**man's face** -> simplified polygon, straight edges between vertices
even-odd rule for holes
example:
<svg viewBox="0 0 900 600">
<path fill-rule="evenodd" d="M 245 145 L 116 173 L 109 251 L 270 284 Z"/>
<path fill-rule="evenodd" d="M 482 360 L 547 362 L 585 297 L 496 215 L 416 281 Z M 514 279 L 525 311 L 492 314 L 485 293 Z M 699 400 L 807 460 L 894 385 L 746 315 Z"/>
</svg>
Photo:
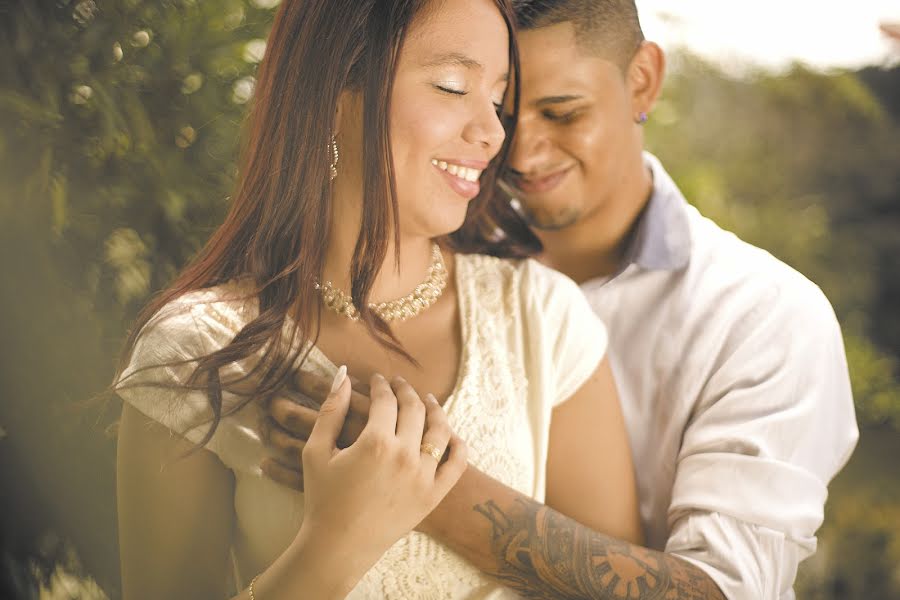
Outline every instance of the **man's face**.
<svg viewBox="0 0 900 600">
<path fill-rule="evenodd" d="M 599 210 L 618 187 L 625 171 L 623 166 L 640 148 L 640 140 L 634 131 L 635 126 L 628 88 L 620 67 L 613 62 L 578 46 L 573 23 L 561 23 L 519 33 L 521 59 L 521 100 L 520 117 L 510 161 L 510 172 L 504 182 L 512 187 L 530 224 L 539 229 L 551 230 L 564 228 Z"/>
</svg>

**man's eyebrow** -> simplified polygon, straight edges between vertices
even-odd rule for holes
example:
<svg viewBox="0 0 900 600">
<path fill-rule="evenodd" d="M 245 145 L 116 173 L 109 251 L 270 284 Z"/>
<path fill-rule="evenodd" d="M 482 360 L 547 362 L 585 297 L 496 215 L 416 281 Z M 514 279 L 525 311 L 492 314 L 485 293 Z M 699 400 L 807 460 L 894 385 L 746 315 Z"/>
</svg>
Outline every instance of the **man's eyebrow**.
<svg viewBox="0 0 900 600">
<path fill-rule="evenodd" d="M 559 104 L 581 99 L 584 97 L 580 95 L 560 95 L 558 96 L 548 96 L 539 99 L 533 103 L 537 108 L 543 107 L 548 105 Z"/>
</svg>

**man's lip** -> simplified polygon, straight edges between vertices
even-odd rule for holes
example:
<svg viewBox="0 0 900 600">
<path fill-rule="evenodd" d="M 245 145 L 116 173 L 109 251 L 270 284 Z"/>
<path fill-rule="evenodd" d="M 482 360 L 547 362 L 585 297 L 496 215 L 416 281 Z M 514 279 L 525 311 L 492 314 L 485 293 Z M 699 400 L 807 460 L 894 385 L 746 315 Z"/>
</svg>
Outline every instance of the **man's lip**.
<svg viewBox="0 0 900 600">
<path fill-rule="evenodd" d="M 524 193 L 541 193 L 551 190 L 559 184 L 572 167 L 567 167 L 551 173 L 537 177 L 524 177 L 520 176 L 514 177 L 512 182 L 517 189 Z"/>
</svg>

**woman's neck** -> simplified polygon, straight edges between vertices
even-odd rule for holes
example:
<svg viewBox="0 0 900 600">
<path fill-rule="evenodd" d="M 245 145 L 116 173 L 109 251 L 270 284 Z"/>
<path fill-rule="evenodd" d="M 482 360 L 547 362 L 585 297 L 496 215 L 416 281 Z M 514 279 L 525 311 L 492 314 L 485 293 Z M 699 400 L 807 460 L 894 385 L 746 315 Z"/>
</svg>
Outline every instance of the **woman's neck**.
<svg viewBox="0 0 900 600">
<path fill-rule="evenodd" d="M 432 240 L 423 236 L 404 236 L 401 232 L 399 259 L 395 250 L 395 240 L 393 235 L 389 236 L 384 260 L 376 276 L 370 294 L 369 303 L 387 301 L 406 296 L 425 280 L 431 261 Z M 333 221 L 323 269 L 323 280 L 349 294 L 351 287 L 350 272 L 353 254 L 358 239 L 361 216 L 361 198 L 349 203 L 346 197 L 335 193 Z"/>
</svg>

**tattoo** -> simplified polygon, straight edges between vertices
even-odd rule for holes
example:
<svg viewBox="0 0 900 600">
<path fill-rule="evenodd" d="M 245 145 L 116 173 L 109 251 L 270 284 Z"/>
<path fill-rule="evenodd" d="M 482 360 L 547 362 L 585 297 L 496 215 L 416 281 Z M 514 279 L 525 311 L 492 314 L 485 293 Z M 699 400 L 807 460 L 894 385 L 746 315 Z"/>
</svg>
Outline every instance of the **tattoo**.
<svg viewBox="0 0 900 600">
<path fill-rule="evenodd" d="M 497 567 L 490 575 L 526 598 L 541 599 L 548 598 L 616 600 L 724 600 L 724 596 L 713 581 L 699 568 L 674 556 L 638 546 L 597 533 L 548 507 L 529 499 L 517 498 L 514 505 L 505 510 L 492 500 L 473 508 L 492 524 L 491 547 Z"/>
</svg>

